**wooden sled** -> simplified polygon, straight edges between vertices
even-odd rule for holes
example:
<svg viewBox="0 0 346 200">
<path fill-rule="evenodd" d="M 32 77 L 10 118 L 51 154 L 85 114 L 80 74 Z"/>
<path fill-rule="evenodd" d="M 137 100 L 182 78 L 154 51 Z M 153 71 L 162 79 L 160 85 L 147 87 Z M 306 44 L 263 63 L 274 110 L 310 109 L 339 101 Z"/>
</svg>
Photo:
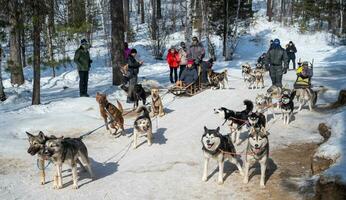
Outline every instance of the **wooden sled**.
<svg viewBox="0 0 346 200">
<path fill-rule="evenodd" d="M 170 90 L 168 91 L 177 96 L 193 96 L 203 91 L 202 87 L 201 86 L 201 66 L 199 66 L 198 69 L 198 77 L 196 81 L 195 82 L 183 87 L 175 85 L 169 89 Z"/>
</svg>

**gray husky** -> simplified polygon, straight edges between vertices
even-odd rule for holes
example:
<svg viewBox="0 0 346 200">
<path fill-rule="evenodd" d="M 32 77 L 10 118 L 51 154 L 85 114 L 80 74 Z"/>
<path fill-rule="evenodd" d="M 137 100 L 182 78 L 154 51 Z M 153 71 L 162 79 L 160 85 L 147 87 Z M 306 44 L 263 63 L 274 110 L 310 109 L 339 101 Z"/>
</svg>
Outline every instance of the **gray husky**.
<svg viewBox="0 0 346 200">
<path fill-rule="evenodd" d="M 244 172 L 244 178 L 243 182 L 248 184 L 249 175 L 249 171 L 250 165 L 254 164 L 255 162 L 259 162 L 260 164 L 261 170 L 260 187 L 264 188 L 265 186 L 265 174 L 267 166 L 267 161 L 269 157 L 269 142 L 265 128 L 261 127 L 263 128 L 259 129 L 251 128 L 250 133 L 248 139 L 248 143 L 246 151 L 245 163 Z"/>
<path fill-rule="evenodd" d="M 301 111 L 302 107 L 307 103 L 308 103 L 309 109 L 311 112 L 316 104 L 317 100 L 317 92 L 312 90 L 313 89 L 307 88 L 298 88 L 300 89 L 295 89 L 296 93 L 296 97 L 298 102 L 299 102 L 299 106 L 298 110 Z"/>
<path fill-rule="evenodd" d="M 228 159 L 232 163 L 236 165 L 241 175 L 243 175 L 242 169 L 236 157 L 236 151 L 233 145 L 229 136 L 225 136 L 219 133 L 220 128 L 219 127 L 215 130 L 208 129 L 204 126 L 204 133 L 201 140 L 203 147 L 202 147 L 204 154 L 204 169 L 202 179 L 202 181 L 207 181 L 208 167 L 210 157 L 211 158 L 217 160 L 219 167 L 218 184 L 223 184 L 223 175 L 224 161 Z"/>
<path fill-rule="evenodd" d="M 54 136 L 47 137 L 41 130 L 38 135 L 34 135 L 28 132 L 26 132 L 27 136 L 28 136 L 29 144 L 30 145 L 27 151 L 29 154 L 33 156 L 37 154 L 38 156 L 38 166 L 40 170 L 40 182 L 42 185 L 45 184 L 45 160 L 47 160 L 43 153 L 44 151 L 44 147 L 47 140 L 52 139 L 56 139 L 56 137 Z"/>
<path fill-rule="evenodd" d="M 134 123 L 133 136 L 133 147 L 134 149 L 137 148 L 137 138 L 141 135 L 146 135 L 149 147 L 152 143 L 152 136 L 153 138 L 152 129 L 152 123 L 150 117 L 149 112 L 145 106 L 142 106 L 138 108 L 137 113 L 139 113 L 139 115 L 136 119 Z"/>
<path fill-rule="evenodd" d="M 89 161 L 87 148 L 80 138 L 60 138 L 56 139 L 51 139 L 46 142 L 45 146 L 44 155 L 50 158 L 54 163 L 56 168 L 56 172 L 54 178 L 54 189 L 61 189 L 63 185 L 62 178 L 62 164 L 66 162 L 70 164 L 72 169 L 73 187 L 74 189 L 78 189 L 77 165 L 78 159 L 84 164 L 92 179 L 93 179 L 93 174 L 90 165 L 90 161 Z"/>
</svg>

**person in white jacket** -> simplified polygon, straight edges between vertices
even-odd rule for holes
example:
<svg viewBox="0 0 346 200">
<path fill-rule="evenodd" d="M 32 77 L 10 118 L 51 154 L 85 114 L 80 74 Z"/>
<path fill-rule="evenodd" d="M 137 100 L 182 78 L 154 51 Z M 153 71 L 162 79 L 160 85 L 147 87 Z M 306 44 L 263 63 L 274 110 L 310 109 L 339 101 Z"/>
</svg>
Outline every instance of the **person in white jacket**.
<svg viewBox="0 0 346 200">
<path fill-rule="evenodd" d="M 180 58 L 180 62 L 179 79 L 180 79 L 182 73 L 186 67 L 187 63 L 187 56 L 186 47 L 184 42 L 182 42 L 180 44 L 181 48 L 180 48 L 178 53 L 179 53 Z"/>
</svg>

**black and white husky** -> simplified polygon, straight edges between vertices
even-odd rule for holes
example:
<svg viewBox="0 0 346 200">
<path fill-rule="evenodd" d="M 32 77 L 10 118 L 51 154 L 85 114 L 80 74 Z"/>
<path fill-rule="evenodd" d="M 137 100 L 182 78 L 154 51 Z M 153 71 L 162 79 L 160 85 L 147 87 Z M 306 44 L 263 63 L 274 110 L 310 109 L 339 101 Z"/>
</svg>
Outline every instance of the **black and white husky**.
<svg viewBox="0 0 346 200">
<path fill-rule="evenodd" d="M 256 162 L 260 163 L 261 170 L 260 187 L 264 188 L 265 186 L 265 174 L 267 166 L 267 161 L 269 157 L 269 142 L 265 128 L 258 129 L 252 128 L 249 135 L 248 140 L 248 145 L 247 145 L 244 169 L 244 178 L 243 182 L 248 184 L 249 177 L 249 173 L 250 165 L 252 165 Z"/>
<path fill-rule="evenodd" d="M 152 123 L 150 117 L 149 112 L 145 106 L 142 106 L 138 108 L 137 113 L 139 114 L 135 121 L 134 120 L 133 139 L 133 147 L 134 149 L 137 148 L 137 138 L 141 135 L 145 135 L 147 138 L 148 145 L 151 146 L 152 142 L 152 136 L 153 138 L 152 129 Z"/>
<path fill-rule="evenodd" d="M 244 104 L 246 107 L 246 109 L 242 111 L 237 112 L 237 111 L 230 110 L 224 107 L 218 108 L 219 109 L 214 109 L 214 113 L 219 115 L 223 120 L 228 121 L 229 121 L 229 125 L 231 130 L 232 142 L 236 144 L 240 143 L 239 137 L 241 128 L 248 122 L 248 116 L 250 112 L 252 112 L 254 106 L 252 102 L 249 100 L 244 100 Z"/>
<path fill-rule="evenodd" d="M 266 128 L 266 118 L 263 113 L 255 112 L 253 112 L 249 114 L 248 120 L 251 127 L 254 128 L 258 129 L 262 128 Z"/>
<path fill-rule="evenodd" d="M 284 122 L 284 124 L 288 125 L 293 114 L 294 108 L 294 104 L 293 100 L 295 97 L 296 92 L 294 90 L 292 93 L 286 92 L 288 93 L 283 93 L 283 94 L 280 101 L 280 107 L 282 114 L 282 118 Z"/>
<path fill-rule="evenodd" d="M 223 184 L 223 177 L 224 161 L 228 159 L 232 163 L 236 165 L 241 175 L 243 175 L 242 169 L 236 157 L 236 151 L 234 146 L 231 141 L 229 136 L 224 136 L 219 132 L 220 128 L 214 130 L 204 127 L 204 133 L 201 139 L 202 145 L 203 145 L 202 149 L 204 154 L 204 168 L 203 172 L 202 181 L 207 181 L 209 159 L 211 158 L 217 160 L 219 168 L 218 180 L 218 184 Z"/>
</svg>

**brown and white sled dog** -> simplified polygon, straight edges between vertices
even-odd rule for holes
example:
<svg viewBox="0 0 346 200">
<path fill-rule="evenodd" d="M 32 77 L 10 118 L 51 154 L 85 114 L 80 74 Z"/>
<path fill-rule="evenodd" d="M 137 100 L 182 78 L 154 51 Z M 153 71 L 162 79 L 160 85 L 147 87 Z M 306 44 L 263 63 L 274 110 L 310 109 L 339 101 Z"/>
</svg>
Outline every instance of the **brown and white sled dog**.
<svg viewBox="0 0 346 200">
<path fill-rule="evenodd" d="M 257 89 L 262 88 L 264 88 L 264 76 L 265 70 L 263 69 L 255 69 L 254 71 L 254 75 L 256 79 L 255 81 L 256 87 Z"/>
<path fill-rule="evenodd" d="M 317 91 L 313 91 L 312 89 L 308 88 L 298 88 L 300 89 L 295 89 L 296 93 L 296 97 L 299 104 L 299 106 L 298 110 L 301 111 L 303 106 L 307 103 L 308 103 L 309 109 L 311 112 L 317 101 Z"/>
<path fill-rule="evenodd" d="M 212 89 L 224 89 L 228 88 L 228 73 L 227 69 L 220 73 L 214 72 L 211 68 L 208 72 L 208 80 L 212 87 Z"/>
<path fill-rule="evenodd" d="M 117 99 L 117 107 L 115 106 L 107 100 L 106 94 L 102 94 L 98 92 L 97 92 L 96 96 L 96 100 L 99 104 L 100 113 L 102 118 L 103 118 L 106 125 L 106 129 L 112 134 L 117 134 L 119 129 L 124 132 L 124 119 L 122 115 L 123 113 L 123 108 L 120 102 Z M 111 120 L 110 124 L 111 128 L 115 129 L 115 132 L 113 133 L 112 132 L 109 128 L 108 123 L 108 117 L 110 121 Z"/>
<path fill-rule="evenodd" d="M 236 152 L 234 145 L 233 145 L 229 136 L 224 136 L 219 132 L 220 128 L 214 130 L 204 127 L 204 133 L 201 139 L 204 156 L 204 168 L 203 172 L 202 181 L 207 181 L 208 177 L 208 170 L 209 160 L 212 159 L 217 160 L 219 168 L 218 180 L 218 184 L 223 184 L 223 177 L 224 161 L 228 160 L 232 163 L 236 165 L 241 175 L 243 175 L 242 169 L 237 159 Z"/>
<path fill-rule="evenodd" d="M 161 117 L 165 115 L 163 106 L 161 98 L 159 94 L 159 89 L 155 88 L 152 88 L 151 91 L 151 97 L 152 101 L 151 108 L 152 116 L 156 116 L 157 115 Z"/>
<path fill-rule="evenodd" d="M 147 138 L 148 145 L 151 146 L 152 142 L 153 135 L 152 130 L 152 123 L 149 114 L 149 112 L 145 106 L 142 106 L 138 108 L 137 113 L 140 113 L 134 122 L 133 137 L 133 147 L 134 149 L 137 148 L 137 140 L 140 135 L 145 135 Z"/>
<path fill-rule="evenodd" d="M 244 170 L 244 178 L 243 182 L 248 184 L 249 178 L 249 172 L 250 166 L 254 164 L 255 162 L 259 162 L 261 170 L 260 187 L 264 188 L 265 186 L 265 179 L 266 173 L 267 163 L 269 156 L 269 140 L 265 128 L 258 129 L 252 128 L 250 131 L 248 138 L 248 143 L 246 151 Z"/>
<path fill-rule="evenodd" d="M 54 136 L 46 136 L 41 130 L 38 135 L 34 135 L 28 132 L 26 132 L 26 133 L 28 137 L 29 145 L 30 145 L 27 151 L 29 154 L 33 156 L 37 154 L 38 158 L 38 166 L 40 170 L 40 182 L 42 185 L 45 184 L 45 160 L 47 159 L 44 155 L 44 149 L 46 141 L 50 140 L 51 139 L 56 139 L 56 137 Z"/>
<path fill-rule="evenodd" d="M 256 111 L 265 115 L 266 121 L 267 121 L 269 113 L 270 114 L 271 114 L 275 120 L 275 111 L 274 113 L 275 106 L 272 101 L 272 97 L 268 94 L 258 94 L 255 99 L 255 103 Z"/>
<path fill-rule="evenodd" d="M 46 142 L 45 146 L 44 155 L 51 159 L 54 164 L 56 168 L 54 179 L 54 189 L 60 189 L 63 187 L 62 174 L 62 165 L 65 163 L 69 163 L 72 169 L 73 188 L 78 190 L 78 183 L 77 166 L 78 160 L 83 163 L 85 168 L 89 173 L 91 178 L 94 178 L 89 161 L 87 148 L 80 138 L 59 138 L 55 139 L 51 139 Z"/>
</svg>

